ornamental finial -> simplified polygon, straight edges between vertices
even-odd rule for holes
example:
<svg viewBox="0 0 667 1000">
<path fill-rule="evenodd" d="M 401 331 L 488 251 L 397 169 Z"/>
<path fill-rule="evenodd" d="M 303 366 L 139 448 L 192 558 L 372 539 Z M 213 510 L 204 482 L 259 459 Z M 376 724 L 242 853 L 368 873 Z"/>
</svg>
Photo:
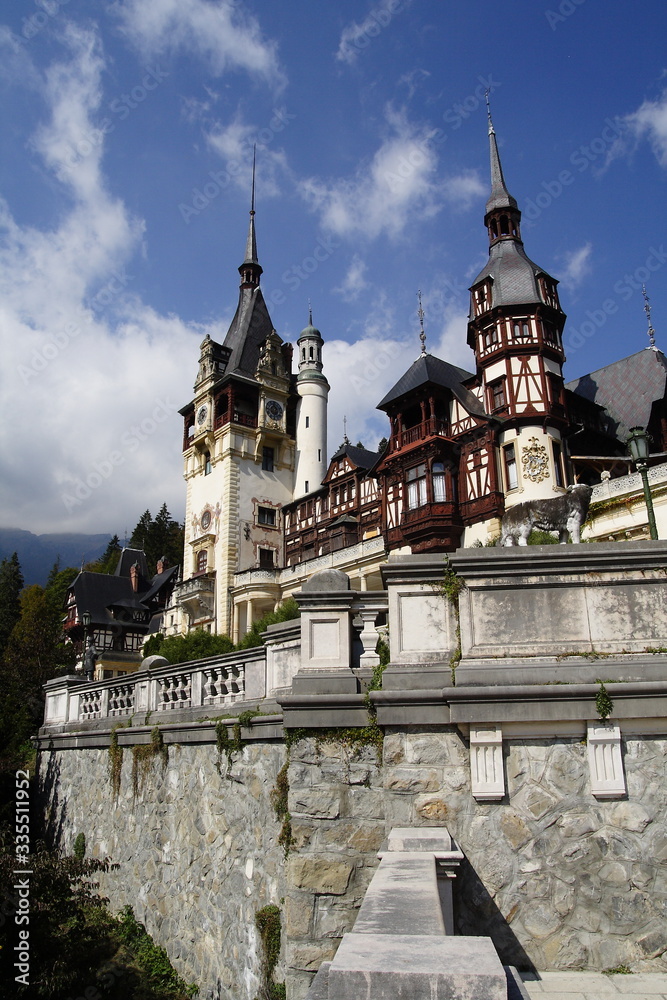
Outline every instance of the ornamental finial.
<svg viewBox="0 0 667 1000">
<path fill-rule="evenodd" d="M 488 135 L 495 134 L 491 116 L 490 102 L 489 97 L 490 91 L 488 88 L 485 92 L 485 98 L 487 110 L 488 126 Z"/>
<path fill-rule="evenodd" d="M 422 307 L 421 290 L 418 290 L 417 294 L 419 302 L 418 315 L 420 323 L 420 328 L 421 354 L 422 356 L 426 354 L 426 337 L 424 329 L 424 312 Z"/>
<path fill-rule="evenodd" d="M 644 300 L 644 310 L 647 316 L 648 322 L 648 328 L 647 333 L 650 341 L 650 345 L 648 349 L 657 350 L 655 340 L 655 332 L 652 326 L 650 302 L 649 298 L 647 294 L 645 284 L 642 284 L 642 292 Z"/>
</svg>

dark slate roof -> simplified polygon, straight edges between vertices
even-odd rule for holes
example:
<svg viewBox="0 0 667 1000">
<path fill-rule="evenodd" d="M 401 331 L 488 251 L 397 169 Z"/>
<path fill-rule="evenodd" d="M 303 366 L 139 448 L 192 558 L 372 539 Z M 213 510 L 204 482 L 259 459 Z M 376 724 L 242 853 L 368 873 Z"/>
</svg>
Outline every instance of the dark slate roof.
<svg viewBox="0 0 667 1000">
<path fill-rule="evenodd" d="M 80 614 L 89 610 L 93 624 L 100 625 L 113 623 L 113 618 L 106 609 L 121 602 L 134 607 L 139 595 L 134 593 L 129 577 L 121 577 L 104 574 L 82 571 L 75 579 L 69 589 L 74 592 L 77 608 Z"/>
<path fill-rule="evenodd" d="M 152 579 L 150 589 L 143 595 L 142 600 L 147 603 L 150 602 L 169 581 L 176 577 L 179 567 L 173 566 L 160 574 L 156 574 Z"/>
<path fill-rule="evenodd" d="M 271 334 L 274 329 L 260 286 L 252 288 L 241 288 L 238 307 L 225 339 L 223 346 L 231 352 L 224 375 L 239 373 L 249 376 L 254 376 L 259 358 L 259 348 Z"/>
<path fill-rule="evenodd" d="M 344 456 L 348 457 L 353 464 L 358 468 L 369 469 L 377 462 L 380 456 L 379 453 L 370 451 L 364 448 L 360 448 L 349 444 L 343 444 L 332 457 L 330 461 L 332 462 Z"/>
<path fill-rule="evenodd" d="M 566 384 L 566 388 L 583 397 L 604 407 L 612 422 L 612 427 L 618 439 L 625 441 L 632 426 L 649 427 L 654 401 L 664 399 L 667 386 L 667 359 L 663 353 L 649 348 L 613 363 Z"/>
<path fill-rule="evenodd" d="M 150 579 L 146 558 L 144 551 L 140 549 L 124 548 L 119 557 L 115 572 L 116 577 L 120 576 L 129 578 L 131 567 L 138 562 L 140 575 L 146 579 Z"/>
<path fill-rule="evenodd" d="M 492 307 L 514 304 L 528 304 L 542 301 L 536 277 L 547 273 L 528 258 L 521 243 L 515 239 L 501 240 L 490 247 L 488 262 L 473 282 L 473 287 L 485 278 L 492 277 Z"/>
<path fill-rule="evenodd" d="M 419 387 L 430 383 L 449 389 L 470 413 L 484 415 L 483 407 L 475 395 L 462 384 L 473 377 L 471 373 L 429 354 L 425 354 L 419 357 L 401 378 L 377 405 L 377 409 L 386 409 L 390 403 L 412 392 Z"/>
</svg>

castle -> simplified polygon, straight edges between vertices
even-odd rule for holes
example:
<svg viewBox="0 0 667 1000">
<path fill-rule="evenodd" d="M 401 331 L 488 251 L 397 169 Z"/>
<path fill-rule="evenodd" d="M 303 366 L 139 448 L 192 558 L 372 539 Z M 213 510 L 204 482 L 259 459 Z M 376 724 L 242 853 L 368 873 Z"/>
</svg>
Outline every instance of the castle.
<svg viewBox="0 0 667 1000">
<path fill-rule="evenodd" d="M 239 639 L 256 619 L 297 590 L 314 572 L 331 567 L 347 572 L 361 591 L 381 588 L 380 567 L 389 552 L 438 553 L 486 543 L 498 536 L 502 512 L 518 502 L 561 495 L 570 483 L 628 478 L 628 429 L 639 424 L 650 432 L 656 457 L 667 450 L 667 360 L 654 346 L 566 386 L 562 377 L 564 316 L 555 279 L 526 255 L 521 235 L 521 212 L 504 179 L 493 123 L 489 114 L 491 191 L 483 218 L 489 241 L 489 260 L 471 285 L 467 341 L 474 355 L 474 372 L 469 372 L 427 353 L 422 323 L 422 353 L 377 405 L 389 418 L 388 444 L 380 454 L 345 442 L 327 459 L 327 397 L 323 336 L 310 320 L 297 341 L 296 372 L 292 346 L 277 335 L 262 293 L 255 227 L 254 184 L 237 311 L 222 345 L 207 337 L 202 344 L 193 398 L 180 412 L 184 419 L 183 454 L 187 490 L 182 580 L 162 621 L 167 635 L 199 627 Z M 600 538 L 642 537 L 644 516 L 628 516 L 628 499 L 624 495 L 625 515 L 605 521 Z M 632 482 L 628 487 L 634 503 L 642 491 Z"/>
</svg>

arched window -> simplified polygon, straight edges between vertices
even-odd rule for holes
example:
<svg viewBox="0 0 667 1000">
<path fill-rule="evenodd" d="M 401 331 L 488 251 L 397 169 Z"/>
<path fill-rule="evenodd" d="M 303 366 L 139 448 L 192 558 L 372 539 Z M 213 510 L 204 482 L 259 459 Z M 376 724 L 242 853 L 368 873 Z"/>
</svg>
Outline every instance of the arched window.
<svg viewBox="0 0 667 1000">
<path fill-rule="evenodd" d="M 445 469 L 444 464 L 440 462 L 434 462 L 432 465 L 432 476 L 433 498 L 434 502 L 442 502 L 446 501 L 446 492 Z"/>
<path fill-rule="evenodd" d="M 500 219 L 500 231 L 502 236 L 509 234 L 509 224 L 507 215 L 502 215 Z"/>
<path fill-rule="evenodd" d="M 197 556 L 197 572 L 200 573 L 206 572 L 207 566 L 207 558 L 208 554 L 206 550 L 201 550 Z"/>
</svg>

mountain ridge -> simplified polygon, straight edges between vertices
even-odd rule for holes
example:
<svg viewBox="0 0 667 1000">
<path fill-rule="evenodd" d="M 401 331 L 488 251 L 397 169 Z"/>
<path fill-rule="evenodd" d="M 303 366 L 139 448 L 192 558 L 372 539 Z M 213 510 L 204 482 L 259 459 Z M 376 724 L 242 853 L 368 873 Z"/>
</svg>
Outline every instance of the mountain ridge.
<svg viewBox="0 0 667 1000">
<path fill-rule="evenodd" d="M 80 567 L 83 562 L 88 563 L 100 557 L 104 552 L 112 536 L 108 533 L 88 534 L 72 532 L 48 533 L 37 535 L 25 529 L 0 527 L 0 560 L 10 557 L 16 551 L 26 585 L 38 584 L 44 586 L 54 563 L 59 559 L 62 570 L 69 566 Z"/>
</svg>

